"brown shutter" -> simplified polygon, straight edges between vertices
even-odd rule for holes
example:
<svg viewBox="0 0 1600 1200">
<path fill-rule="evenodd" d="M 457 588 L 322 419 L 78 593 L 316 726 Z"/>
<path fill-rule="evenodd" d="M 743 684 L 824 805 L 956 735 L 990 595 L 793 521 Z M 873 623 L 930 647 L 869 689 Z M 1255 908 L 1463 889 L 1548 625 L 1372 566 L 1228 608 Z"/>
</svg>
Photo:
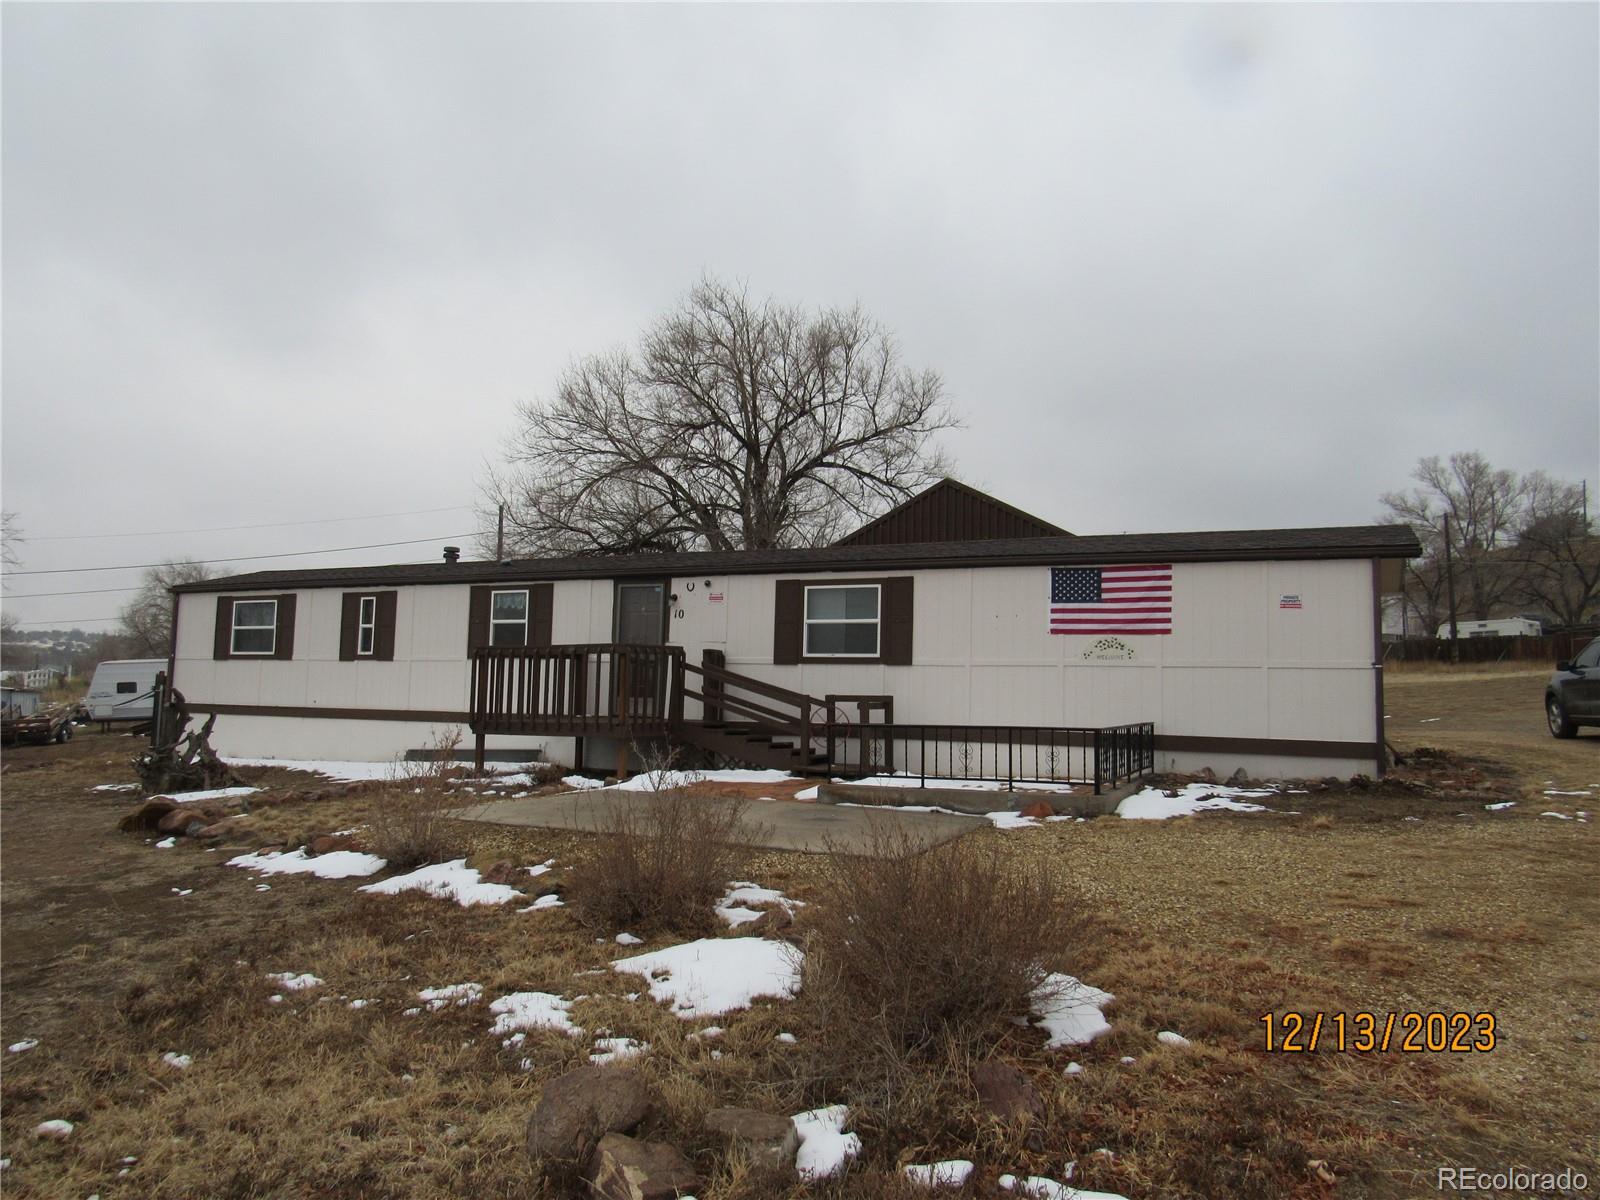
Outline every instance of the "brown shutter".
<svg viewBox="0 0 1600 1200">
<path fill-rule="evenodd" d="M 217 601 L 213 659 L 227 659 L 231 657 L 231 639 L 233 612 L 233 596 L 218 596 Z"/>
<path fill-rule="evenodd" d="M 892 577 L 883 581 L 881 594 L 882 608 L 881 614 L 880 649 L 882 662 L 887 665 L 910 665 L 912 661 L 913 613 L 913 577 Z"/>
<path fill-rule="evenodd" d="M 467 636 L 467 648 L 469 655 L 472 651 L 488 646 L 490 641 L 490 612 L 491 594 L 494 589 L 488 586 L 475 586 L 471 588 L 469 606 L 469 622 Z"/>
<path fill-rule="evenodd" d="M 384 591 L 377 594 L 373 657 L 381 661 L 392 661 L 394 656 L 397 597 L 397 591 Z"/>
<path fill-rule="evenodd" d="M 359 618 L 361 595 L 357 593 L 345 593 L 342 597 L 339 655 L 340 661 L 353 661 L 357 658 Z"/>
<path fill-rule="evenodd" d="M 547 647 L 552 644 L 553 624 L 553 584 L 530 585 L 529 592 L 529 608 L 528 645 L 532 647 Z"/>
<path fill-rule="evenodd" d="M 798 664 L 801 660 L 803 629 L 804 581 L 776 581 L 773 664 Z"/>
<path fill-rule="evenodd" d="M 277 610 L 275 648 L 272 658 L 286 660 L 293 658 L 295 625 L 296 595 L 291 593 L 277 596 Z"/>
</svg>

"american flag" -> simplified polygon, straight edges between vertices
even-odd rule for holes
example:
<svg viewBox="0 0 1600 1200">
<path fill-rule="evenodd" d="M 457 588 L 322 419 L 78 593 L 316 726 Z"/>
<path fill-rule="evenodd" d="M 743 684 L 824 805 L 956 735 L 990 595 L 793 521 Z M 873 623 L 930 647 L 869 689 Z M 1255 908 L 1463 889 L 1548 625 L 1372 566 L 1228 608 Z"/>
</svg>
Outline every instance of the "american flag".
<svg viewBox="0 0 1600 1200">
<path fill-rule="evenodd" d="M 1081 635 L 1110 634 L 1171 634 L 1171 564 L 1052 568 L 1050 574 L 1050 633 Z"/>
</svg>

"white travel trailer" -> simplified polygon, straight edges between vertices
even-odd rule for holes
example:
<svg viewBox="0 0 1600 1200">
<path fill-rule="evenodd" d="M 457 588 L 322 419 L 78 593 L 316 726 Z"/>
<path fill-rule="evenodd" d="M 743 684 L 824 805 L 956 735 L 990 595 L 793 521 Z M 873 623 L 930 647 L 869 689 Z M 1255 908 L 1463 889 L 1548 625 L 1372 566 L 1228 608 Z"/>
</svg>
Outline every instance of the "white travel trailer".
<svg viewBox="0 0 1600 1200">
<path fill-rule="evenodd" d="M 1519 636 L 1541 637 L 1543 631 L 1539 621 L 1521 617 L 1499 619 L 1462 621 L 1457 622 L 1458 638 L 1508 637 Z M 1437 638 L 1446 641 L 1451 637 L 1449 622 L 1439 626 Z"/>
<path fill-rule="evenodd" d="M 137 660 L 109 660 L 97 664 L 86 699 L 91 720 L 103 722 L 149 720 L 153 714 L 153 691 L 157 673 L 166 670 L 167 662 L 163 659 L 141 659 Z"/>
</svg>

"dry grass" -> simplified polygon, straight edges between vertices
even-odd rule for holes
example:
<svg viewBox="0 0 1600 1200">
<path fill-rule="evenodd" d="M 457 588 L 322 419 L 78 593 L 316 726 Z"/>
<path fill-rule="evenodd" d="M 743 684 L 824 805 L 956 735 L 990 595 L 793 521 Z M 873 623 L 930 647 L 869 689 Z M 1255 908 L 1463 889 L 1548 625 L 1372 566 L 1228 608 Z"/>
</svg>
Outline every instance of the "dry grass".
<svg viewBox="0 0 1600 1200">
<path fill-rule="evenodd" d="M 846 1098 L 846 1077 L 810 1068 L 818 1045 L 835 1054 L 858 1035 L 803 998 L 717 1018 L 727 1033 L 710 1041 L 659 1005 L 625 998 L 639 982 L 606 969 L 625 950 L 583 928 L 572 909 L 465 908 L 421 896 L 357 896 L 354 881 L 258 880 L 189 842 L 167 852 L 113 827 L 128 802 L 90 787 L 129 776 L 130 739 L 95 736 L 6 754 L 0 814 L 5 884 L 2 1043 L 39 1036 L 39 1049 L 5 1057 L 2 1090 L 6 1196 L 198 1197 L 560 1196 L 534 1180 L 521 1147 L 522 1126 L 544 1079 L 584 1061 L 601 1031 L 651 1043 L 642 1064 L 663 1098 L 644 1134 L 679 1145 L 708 1179 L 701 1200 L 909 1196 L 899 1165 L 962 1156 L 979 1163 L 969 1195 L 995 1196 L 1000 1171 L 1054 1176 L 1075 1159 L 1074 1183 L 1135 1198 L 1380 1197 L 1431 1195 L 1434 1164 L 1510 1162 L 1599 1173 L 1600 1031 L 1596 1026 L 1596 826 L 1536 818 L 1546 778 L 1578 786 L 1600 778 L 1591 756 L 1571 774 L 1552 739 L 1526 743 L 1519 808 L 1489 815 L 1460 793 L 1387 786 L 1286 797 L 1303 816 L 1220 816 L 1170 823 L 1095 821 L 963 839 L 1014 874 L 1051 873 L 1103 917 L 1104 933 L 1053 964 L 1115 994 L 1110 1035 L 1070 1052 L 1045 1052 L 1039 1032 L 996 1020 L 982 1037 L 934 1039 L 912 1063 L 897 1110 L 864 1105 L 851 1115 L 865 1151 L 845 1180 L 814 1189 L 753 1174 L 700 1126 L 708 1107 L 742 1103 L 785 1114 Z M 1266 1012 L 1433 1008 L 1495 1011 L 1503 1040 L 1486 1055 L 1263 1055 L 1259 1019 Z M 568 995 L 584 1038 L 538 1030 L 509 1050 L 489 1035 L 486 1002 L 406 1017 L 422 987 L 478 981 L 486 999 L 517 989 Z M 569 896 L 596 837 L 474 825 L 462 836 L 514 863 L 554 859 Z M 1044 1102 L 1040 1118 L 1010 1128 L 983 1117 L 967 1080 L 972 1060 L 991 1054 L 1024 1070 Z M 756 854 L 736 872 L 808 901 L 805 922 L 824 923 L 832 885 L 820 855 Z M 367 818 L 381 787 L 320 800 L 257 807 L 266 834 L 344 828 Z M 1444 705 L 1497 738 L 1524 715 L 1520 696 L 1496 722 L 1446 684 L 1390 691 L 1391 712 L 1409 729 Z M 314 971 L 326 984 L 271 1005 L 267 972 Z M 35 1140 L 32 1126 L 54 1116 L 79 1124 L 67 1143 Z M 281 772 L 249 772 L 280 796 L 308 785 Z M 935 921 L 971 903 L 945 888 Z M 1459 776 L 1457 759 L 1429 766 L 1433 782 Z M 168 1050 L 195 1056 L 183 1073 L 160 1062 Z M 1163 1028 L 1193 1039 L 1188 1049 L 1158 1045 Z"/>
<path fill-rule="evenodd" d="M 715 926 L 713 907 L 748 856 L 742 801 L 700 795 L 692 788 L 679 788 L 642 795 L 636 804 L 620 806 L 588 846 L 572 874 L 566 898 L 583 921 L 606 932 L 668 930 L 685 933 L 702 932 Z"/>
<path fill-rule="evenodd" d="M 807 916 L 802 1001 L 815 1028 L 848 1031 L 847 1037 L 817 1039 L 810 1044 L 809 1071 L 833 1084 L 851 1104 L 872 1106 L 888 1119 L 916 1103 L 916 1077 L 932 1072 L 935 1093 L 945 1092 L 948 1078 L 963 1079 L 972 1058 L 985 1058 L 1015 1017 L 1025 1013 L 1053 970 L 1081 952 L 1088 921 L 1083 903 L 1057 872 L 1036 865 L 1020 870 L 1000 843 L 961 838 L 918 853 L 915 841 L 886 823 L 875 826 L 866 854 L 834 855 L 819 862 L 819 898 Z"/>
</svg>

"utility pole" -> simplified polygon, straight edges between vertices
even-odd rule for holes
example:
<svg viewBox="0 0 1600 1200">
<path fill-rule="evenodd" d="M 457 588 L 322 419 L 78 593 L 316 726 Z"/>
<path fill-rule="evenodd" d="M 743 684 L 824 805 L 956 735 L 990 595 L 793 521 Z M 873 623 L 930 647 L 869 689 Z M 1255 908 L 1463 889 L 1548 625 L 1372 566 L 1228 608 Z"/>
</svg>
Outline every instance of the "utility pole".
<svg viewBox="0 0 1600 1200">
<path fill-rule="evenodd" d="M 505 506 L 502 502 L 498 507 L 496 556 L 496 563 L 504 562 L 504 540 Z"/>
<path fill-rule="evenodd" d="M 1450 517 L 1447 511 L 1443 517 L 1444 557 L 1449 618 L 1449 629 L 1451 656 L 1452 663 L 1459 664 L 1459 653 L 1458 630 L 1455 585 L 1454 581 L 1450 532 Z"/>
</svg>

